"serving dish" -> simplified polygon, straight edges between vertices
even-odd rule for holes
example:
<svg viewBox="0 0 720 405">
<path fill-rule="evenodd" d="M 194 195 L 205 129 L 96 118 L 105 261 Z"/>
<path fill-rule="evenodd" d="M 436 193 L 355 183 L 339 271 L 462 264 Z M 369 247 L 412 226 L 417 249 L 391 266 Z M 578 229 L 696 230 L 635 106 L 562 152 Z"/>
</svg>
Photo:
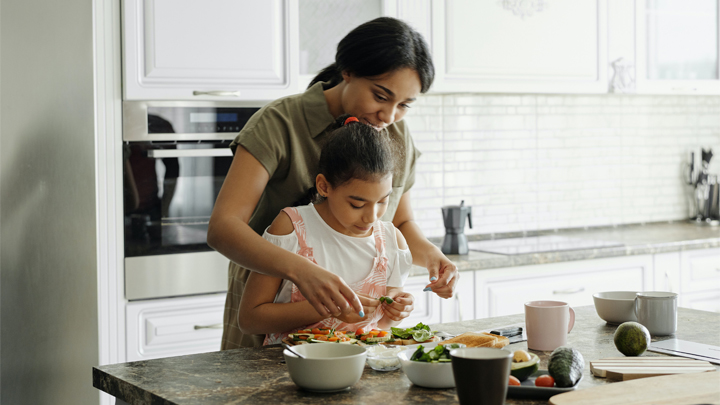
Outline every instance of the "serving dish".
<svg viewBox="0 0 720 405">
<path fill-rule="evenodd" d="M 299 387 L 308 391 L 317 392 L 333 392 L 346 390 L 358 382 L 362 375 L 364 368 L 367 354 L 365 348 L 357 345 L 337 344 L 306 344 L 294 346 L 293 350 L 306 357 L 301 359 L 285 349 L 283 353 L 291 380 Z"/>
<path fill-rule="evenodd" d="M 548 399 L 555 395 L 574 390 L 582 379 L 582 376 L 580 379 L 574 386 L 565 388 L 555 387 L 539 387 L 535 386 L 535 379 L 540 376 L 548 374 L 548 370 L 541 369 L 533 373 L 529 378 L 522 382 L 520 386 L 508 386 L 508 397 L 519 398 Z"/>
<path fill-rule="evenodd" d="M 423 346 L 425 352 L 437 346 L 437 342 L 432 343 L 413 345 L 398 354 L 402 370 L 410 381 L 414 384 L 422 387 L 431 388 L 455 388 L 455 382 L 451 362 L 432 363 L 409 360 L 416 350 L 418 346 Z M 459 345 L 463 347 L 466 345 Z"/>
<path fill-rule="evenodd" d="M 377 345 L 366 347 L 367 353 L 367 363 L 373 370 L 380 371 L 390 371 L 399 369 L 401 367 L 398 355 L 402 351 L 406 350 L 405 346 L 394 346 Z"/>
</svg>

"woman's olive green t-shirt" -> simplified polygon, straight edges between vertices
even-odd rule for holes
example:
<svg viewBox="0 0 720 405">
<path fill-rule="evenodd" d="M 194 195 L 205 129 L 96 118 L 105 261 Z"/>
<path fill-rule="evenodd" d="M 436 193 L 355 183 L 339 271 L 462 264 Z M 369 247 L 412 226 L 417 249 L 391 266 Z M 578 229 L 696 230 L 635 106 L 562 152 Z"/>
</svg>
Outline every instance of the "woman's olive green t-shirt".
<svg viewBox="0 0 720 405">
<path fill-rule="evenodd" d="M 249 224 L 254 231 L 261 235 L 283 208 L 290 206 L 307 195 L 308 190 L 314 186 L 321 148 L 332 131 L 335 119 L 330 113 L 323 91 L 325 83 L 317 83 L 303 93 L 273 101 L 254 114 L 230 146 L 234 154 L 238 145 L 242 146 L 262 164 L 269 174 L 269 180 L 251 217 Z M 381 220 L 392 221 L 401 197 L 414 184 L 415 164 L 420 152 L 416 149 L 404 123 L 400 121 L 389 126 L 387 130 L 394 147 L 396 158 L 396 168 L 393 175 L 393 191 L 390 196 L 387 210 Z M 263 335 L 244 335 L 238 326 L 238 312 L 242 295 L 250 272 L 232 261 L 229 267 L 229 281 L 224 316 L 224 326 L 221 346 L 223 350 L 262 345 Z"/>
</svg>

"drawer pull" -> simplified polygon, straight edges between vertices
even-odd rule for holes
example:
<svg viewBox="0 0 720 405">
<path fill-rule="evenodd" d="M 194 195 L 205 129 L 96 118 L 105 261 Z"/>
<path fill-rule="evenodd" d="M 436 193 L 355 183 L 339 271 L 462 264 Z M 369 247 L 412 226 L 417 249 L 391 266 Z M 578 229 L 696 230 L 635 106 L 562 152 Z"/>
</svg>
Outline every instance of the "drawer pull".
<svg viewBox="0 0 720 405">
<path fill-rule="evenodd" d="M 221 329 L 223 328 L 223 324 L 221 323 L 217 323 L 219 324 L 205 325 L 194 325 L 194 329 L 196 330 L 205 329 Z"/>
<path fill-rule="evenodd" d="M 212 96 L 216 96 L 225 97 L 229 96 L 236 97 L 240 97 L 240 91 L 200 91 L 196 90 L 192 92 L 194 96 L 201 96 L 205 95 Z"/>
<path fill-rule="evenodd" d="M 579 288 L 560 290 L 554 290 L 553 293 L 554 295 L 569 294 L 573 294 L 582 292 L 586 289 L 583 287 L 579 287 Z"/>
</svg>

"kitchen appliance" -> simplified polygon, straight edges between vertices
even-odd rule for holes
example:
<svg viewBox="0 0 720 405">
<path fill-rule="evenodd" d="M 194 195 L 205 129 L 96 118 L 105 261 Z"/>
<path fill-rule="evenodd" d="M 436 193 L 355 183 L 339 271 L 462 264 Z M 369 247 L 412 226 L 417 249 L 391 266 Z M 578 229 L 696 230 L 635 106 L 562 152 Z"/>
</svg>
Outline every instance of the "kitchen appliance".
<svg viewBox="0 0 720 405">
<path fill-rule="evenodd" d="M 228 260 L 207 245 L 207 231 L 209 220 L 215 201 L 232 161 L 232 155 L 229 144 L 252 115 L 259 109 L 258 105 L 222 102 L 125 101 L 123 105 L 123 138 L 125 293 L 128 300 L 146 299 L 220 292 L 227 290 L 227 274 Z"/>
<path fill-rule="evenodd" d="M 451 205 L 442 207 L 442 212 L 444 224 L 446 232 L 442 244 L 441 249 L 444 254 L 468 254 L 468 244 L 466 235 L 464 234 L 465 220 L 467 218 L 469 226 L 472 229 L 471 211 L 471 207 L 464 205 L 464 199 L 459 206 Z"/>
</svg>

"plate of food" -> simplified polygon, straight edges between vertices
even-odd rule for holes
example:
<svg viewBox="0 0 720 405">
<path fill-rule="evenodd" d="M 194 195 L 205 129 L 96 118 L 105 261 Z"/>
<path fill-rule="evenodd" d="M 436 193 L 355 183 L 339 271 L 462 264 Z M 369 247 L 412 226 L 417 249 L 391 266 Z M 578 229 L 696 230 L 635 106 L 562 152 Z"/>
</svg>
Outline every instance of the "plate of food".
<svg viewBox="0 0 720 405">
<path fill-rule="evenodd" d="M 509 385 L 507 396 L 513 398 L 523 398 L 548 399 L 555 395 L 570 391 L 575 390 L 582 379 L 582 376 L 573 386 L 567 387 L 558 387 L 555 383 L 554 379 L 549 375 L 548 370 L 539 369 L 518 385 Z"/>
<path fill-rule="evenodd" d="M 366 330 L 362 328 L 354 331 L 338 330 L 330 328 L 324 328 L 302 329 L 289 334 L 282 342 L 290 345 L 294 345 L 310 343 L 324 343 L 357 344 L 363 346 L 370 346 L 379 344 L 393 346 L 412 346 L 424 343 L 433 343 L 440 342 L 441 338 L 435 335 L 436 332 L 430 330 L 429 326 L 419 322 L 416 326 L 409 328 L 391 328 L 391 330 L 370 329 Z"/>
</svg>

